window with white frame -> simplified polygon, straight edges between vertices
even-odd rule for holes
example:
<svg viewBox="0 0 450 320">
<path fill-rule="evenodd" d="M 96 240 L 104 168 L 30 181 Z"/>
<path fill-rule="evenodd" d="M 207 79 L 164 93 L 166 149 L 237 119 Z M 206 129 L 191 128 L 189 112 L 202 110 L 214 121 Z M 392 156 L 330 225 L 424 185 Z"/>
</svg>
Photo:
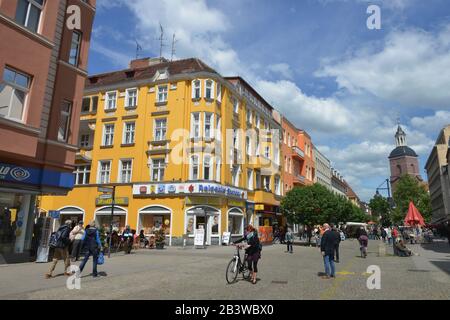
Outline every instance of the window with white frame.
<svg viewBox="0 0 450 320">
<path fill-rule="evenodd" d="M 276 195 L 280 195 L 281 194 L 280 189 L 280 178 L 279 176 L 275 176 L 274 181 L 275 189 L 275 193 Z"/>
<path fill-rule="evenodd" d="M 220 102 L 221 102 L 222 96 L 222 85 L 219 83 L 217 83 L 217 101 Z"/>
<path fill-rule="evenodd" d="M 259 115 L 257 113 L 256 118 L 256 126 L 259 130 L 260 128 L 260 124 L 261 120 Z"/>
<path fill-rule="evenodd" d="M 251 154 L 251 141 L 249 136 L 246 136 L 246 153 L 249 157 Z"/>
<path fill-rule="evenodd" d="M 220 156 L 217 156 L 216 159 L 215 164 L 216 162 L 215 168 L 216 166 L 215 173 L 215 181 L 220 182 L 221 180 L 221 160 Z"/>
<path fill-rule="evenodd" d="M 129 183 L 131 182 L 132 174 L 132 160 L 121 160 L 120 163 L 120 178 L 119 182 L 122 183 Z"/>
<path fill-rule="evenodd" d="M 162 103 L 167 102 L 168 98 L 168 86 L 166 85 L 162 85 L 158 86 L 158 97 L 157 101 L 158 103 Z"/>
<path fill-rule="evenodd" d="M 192 113 L 191 116 L 191 138 L 199 138 L 201 133 L 200 132 L 200 113 Z"/>
<path fill-rule="evenodd" d="M 106 124 L 105 126 L 104 124 L 103 137 L 102 142 L 103 142 L 102 146 L 109 146 L 113 145 L 114 135 L 114 124 Z"/>
<path fill-rule="evenodd" d="M 283 130 L 283 134 L 284 144 L 288 143 L 286 141 L 287 139 L 286 134 L 286 130 Z"/>
<path fill-rule="evenodd" d="M 16 15 L 15 20 L 20 24 L 24 26 L 28 29 L 34 32 L 38 32 L 41 17 L 44 4 L 44 0 L 19 0 L 17 6 Z"/>
<path fill-rule="evenodd" d="M 0 116 L 9 119 L 17 121 L 23 121 L 23 117 L 25 108 L 26 100 L 29 90 L 31 82 L 31 77 L 6 66 L 3 73 L 3 79 L 0 83 Z"/>
<path fill-rule="evenodd" d="M 162 159 L 153 159 L 152 162 L 152 173 L 151 178 L 153 182 L 159 182 L 164 181 L 164 176 L 166 164 L 164 159 L 160 158 Z"/>
<path fill-rule="evenodd" d="M 166 140 L 167 124 L 167 119 L 165 118 L 161 119 L 155 119 L 154 126 L 154 141 L 161 141 Z"/>
<path fill-rule="evenodd" d="M 80 166 L 76 166 L 76 170 L 74 171 L 75 179 L 75 184 L 78 185 L 82 185 L 89 184 L 90 175 L 91 167 L 90 165 L 84 165 Z"/>
<path fill-rule="evenodd" d="M 221 127 L 221 118 L 218 114 L 216 117 L 216 140 L 220 141 L 222 140 L 221 134 L 222 136 Z"/>
<path fill-rule="evenodd" d="M 192 180 L 199 180 L 199 156 L 197 155 L 192 155 L 190 159 L 190 175 L 189 179 Z"/>
<path fill-rule="evenodd" d="M 251 111 L 248 109 L 246 109 L 246 119 L 247 123 L 251 124 L 252 122 Z"/>
<path fill-rule="evenodd" d="M 290 135 L 288 132 L 288 147 L 291 147 L 291 142 Z"/>
<path fill-rule="evenodd" d="M 215 99 L 214 98 L 214 81 L 208 79 L 208 80 L 205 81 L 205 98 L 209 100 Z"/>
<path fill-rule="evenodd" d="M 133 144 L 135 141 L 135 122 L 126 122 L 124 125 L 123 140 L 122 144 Z"/>
<path fill-rule="evenodd" d="M 60 114 L 59 126 L 58 131 L 58 140 L 63 142 L 67 142 L 68 141 L 70 126 L 72 107 L 72 103 L 67 101 L 63 101 L 61 105 Z"/>
<path fill-rule="evenodd" d="M 284 165 L 285 167 L 285 172 L 288 172 L 288 160 L 286 155 L 284 159 L 285 163 Z"/>
<path fill-rule="evenodd" d="M 101 184 L 105 184 L 110 183 L 111 162 L 110 160 L 108 161 L 101 161 L 99 162 L 99 166 L 98 183 Z"/>
<path fill-rule="evenodd" d="M 90 135 L 88 134 L 83 134 L 81 135 L 80 136 L 80 142 L 79 146 L 82 148 L 85 148 L 90 146 Z"/>
<path fill-rule="evenodd" d="M 292 173 L 292 171 L 291 158 L 288 159 L 289 169 L 288 170 L 291 175 Z"/>
<path fill-rule="evenodd" d="M 71 47 L 69 57 L 69 64 L 70 64 L 77 67 L 79 64 L 80 50 L 82 38 L 82 34 L 80 31 L 74 30 L 72 36 Z"/>
<path fill-rule="evenodd" d="M 126 94 L 125 107 L 136 107 L 137 105 L 137 89 L 135 88 L 131 89 L 127 89 L 126 91 Z"/>
<path fill-rule="evenodd" d="M 255 152 L 256 156 L 259 156 L 260 154 L 260 140 L 259 135 L 256 135 L 256 148 Z"/>
<path fill-rule="evenodd" d="M 111 91 L 113 92 L 108 92 L 106 93 L 105 106 L 105 110 L 112 110 L 116 109 L 117 103 L 117 92 L 115 91 Z"/>
<path fill-rule="evenodd" d="M 210 155 L 206 155 L 204 156 L 203 167 L 203 179 L 206 180 L 213 180 L 212 164 L 211 161 L 212 159 Z"/>
<path fill-rule="evenodd" d="M 256 189 L 259 190 L 261 189 L 261 174 L 259 170 L 257 170 L 256 173 Z"/>
<path fill-rule="evenodd" d="M 263 181 L 264 179 L 264 187 L 267 192 L 270 192 L 271 191 L 270 184 L 270 176 L 264 176 Z"/>
<path fill-rule="evenodd" d="M 239 166 L 235 165 L 237 166 L 233 166 L 232 171 L 232 185 L 236 187 L 239 187 L 239 176 L 240 170 Z"/>
<path fill-rule="evenodd" d="M 239 112 L 239 100 L 236 98 L 235 98 L 231 101 L 233 101 L 233 109 L 235 114 L 238 114 Z"/>
<path fill-rule="evenodd" d="M 253 190 L 253 170 L 251 169 L 247 169 L 247 187 L 249 190 Z"/>
<path fill-rule="evenodd" d="M 205 138 L 213 138 L 214 120 L 214 114 L 212 113 L 205 113 L 204 132 Z"/>
<path fill-rule="evenodd" d="M 192 82 L 192 99 L 200 99 L 201 97 L 201 81 L 199 80 L 195 80 L 193 81 Z"/>
<path fill-rule="evenodd" d="M 229 213 L 228 218 L 228 232 L 229 232 L 233 235 L 243 235 L 243 215 L 241 212 L 235 211 L 235 213 L 234 210 Z"/>
<path fill-rule="evenodd" d="M 265 148 L 265 152 L 264 156 L 269 159 L 270 159 L 270 146 L 266 146 Z"/>
</svg>

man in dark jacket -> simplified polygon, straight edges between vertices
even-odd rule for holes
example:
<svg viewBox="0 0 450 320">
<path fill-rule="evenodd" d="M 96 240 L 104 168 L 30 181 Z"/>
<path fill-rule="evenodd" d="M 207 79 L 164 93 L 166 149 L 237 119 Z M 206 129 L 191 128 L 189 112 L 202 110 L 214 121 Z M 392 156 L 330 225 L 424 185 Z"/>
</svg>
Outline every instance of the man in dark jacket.
<svg viewBox="0 0 450 320">
<path fill-rule="evenodd" d="M 341 241 L 341 237 L 339 232 L 336 226 L 333 225 L 332 228 L 332 232 L 336 235 L 337 239 L 335 250 L 335 262 L 338 263 L 339 263 L 339 246 Z"/>
<path fill-rule="evenodd" d="M 97 268 L 97 263 L 98 255 L 102 247 L 100 239 L 99 231 L 95 226 L 95 221 L 92 221 L 87 227 L 86 225 L 85 233 L 82 239 L 83 244 L 83 248 L 86 253 L 84 258 L 80 266 L 80 272 L 82 272 L 91 254 L 93 257 L 93 277 L 98 277 Z"/>
<path fill-rule="evenodd" d="M 67 220 L 64 225 L 61 226 L 56 233 L 57 236 L 55 237 L 56 243 L 49 243 L 54 249 L 54 253 L 52 263 L 49 272 L 44 276 L 48 279 L 51 278 L 54 270 L 59 259 L 64 260 L 65 268 L 65 275 L 70 276 L 72 273 L 67 272 L 70 265 L 69 246 L 71 242 L 70 239 L 70 231 L 71 231 L 70 227 L 72 223 L 72 220 Z"/>
<path fill-rule="evenodd" d="M 320 246 L 322 255 L 324 260 L 325 271 L 326 275 L 321 278 L 325 279 L 335 278 L 335 271 L 334 258 L 335 252 L 339 237 L 336 233 L 331 231 L 329 224 L 324 224 L 323 226 L 325 230 L 322 237 Z"/>
</svg>

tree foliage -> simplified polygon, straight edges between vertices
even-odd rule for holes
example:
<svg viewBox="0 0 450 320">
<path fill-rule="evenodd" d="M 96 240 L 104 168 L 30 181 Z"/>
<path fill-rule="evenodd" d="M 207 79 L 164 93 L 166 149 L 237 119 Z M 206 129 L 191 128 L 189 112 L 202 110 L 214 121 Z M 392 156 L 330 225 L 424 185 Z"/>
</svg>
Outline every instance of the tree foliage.
<svg viewBox="0 0 450 320">
<path fill-rule="evenodd" d="M 396 224 L 402 224 L 405 217 L 408 211 L 410 201 L 412 201 L 424 218 L 425 222 L 430 222 L 431 218 L 431 203 L 430 196 L 424 185 L 420 184 L 415 178 L 408 175 L 403 175 L 398 181 L 396 185 L 393 198 L 396 206 L 392 213 L 392 221 Z"/>
<path fill-rule="evenodd" d="M 343 196 L 336 195 L 320 184 L 314 184 L 314 185 L 301 188 L 296 187 L 288 192 L 281 202 L 281 208 L 283 213 L 291 223 L 296 223 L 311 226 L 326 223 L 332 223 L 336 224 L 340 222 L 354 221 L 355 222 L 366 222 L 367 217 L 361 209 L 353 204 Z"/>
<path fill-rule="evenodd" d="M 381 217 L 380 221 L 379 221 L 381 225 L 386 226 L 392 225 L 391 224 L 391 212 L 389 203 L 387 199 L 380 195 L 377 195 L 369 201 L 369 206 L 372 212 L 373 220 L 378 220 L 380 216 Z"/>
</svg>

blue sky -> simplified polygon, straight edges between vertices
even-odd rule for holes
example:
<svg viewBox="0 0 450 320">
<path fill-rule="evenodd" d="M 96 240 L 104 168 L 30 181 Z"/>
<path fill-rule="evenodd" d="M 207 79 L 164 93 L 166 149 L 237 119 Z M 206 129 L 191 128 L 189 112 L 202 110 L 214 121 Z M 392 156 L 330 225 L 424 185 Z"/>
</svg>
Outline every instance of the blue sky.
<svg viewBox="0 0 450 320">
<path fill-rule="evenodd" d="M 388 155 L 393 148 L 396 120 L 399 116 L 408 136 L 408 143 L 420 156 L 420 165 L 423 167 L 440 129 L 450 122 L 450 72 L 442 72 L 450 69 L 450 3 L 446 0 L 300 0 L 189 0 L 99 0 L 91 46 L 89 74 L 104 72 L 124 68 L 135 55 L 136 38 L 144 49 L 140 56 L 159 56 L 158 32 L 160 23 L 164 26 L 168 40 L 163 55 L 170 57 L 170 39 L 174 32 L 178 38 L 176 58 L 199 57 L 224 75 L 240 75 L 246 79 L 270 102 L 296 125 L 310 132 L 314 142 L 344 176 L 363 200 L 369 200 L 378 185 L 389 176 Z M 366 28 L 367 8 L 372 3 L 381 7 L 382 30 L 370 30 Z"/>
</svg>

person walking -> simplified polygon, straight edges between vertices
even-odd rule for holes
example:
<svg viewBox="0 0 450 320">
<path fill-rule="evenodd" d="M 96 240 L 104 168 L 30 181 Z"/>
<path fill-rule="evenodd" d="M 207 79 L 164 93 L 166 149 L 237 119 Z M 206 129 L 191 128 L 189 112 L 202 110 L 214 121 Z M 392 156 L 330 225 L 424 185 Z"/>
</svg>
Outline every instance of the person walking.
<svg viewBox="0 0 450 320">
<path fill-rule="evenodd" d="M 386 228 L 381 227 L 381 236 L 384 244 L 385 242 L 386 244 L 386 240 L 387 234 Z"/>
<path fill-rule="evenodd" d="M 82 238 L 83 244 L 83 248 L 85 251 L 85 255 L 83 260 L 79 267 L 81 273 L 90 257 L 92 254 L 93 260 L 93 277 L 98 277 L 97 267 L 97 263 L 98 255 L 102 248 L 102 246 L 98 229 L 95 226 L 95 221 L 91 221 L 86 227 L 85 233 Z"/>
<path fill-rule="evenodd" d="M 339 255 L 339 247 L 341 240 L 342 240 L 341 235 L 338 229 L 333 224 L 332 228 L 332 232 L 336 234 L 337 242 L 336 241 L 335 256 L 335 262 L 338 263 L 340 262 Z"/>
<path fill-rule="evenodd" d="M 335 277 L 335 267 L 334 263 L 335 257 L 335 252 L 338 240 L 338 236 L 337 233 L 331 231 L 329 224 L 325 223 L 323 226 L 324 232 L 321 241 L 320 247 L 324 262 L 325 272 L 327 274 L 321 277 L 323 279 L 329 279 Z"/>
<path fill-rule="evenodd" d="M 387 239 L 389 245 L 391 244 L 392 236 L 392 231 L 391 227 L 388 227 L 387 229 L 386 227 Z"/>
<path fill-rule="evenodd" d="M 72 242 L 72 250 L 71 255 L 73 263 L 74 262 L 78 261 L 81 251 L 82 243 L 82 239 L 84 235 L 85 231 L 83 227 L 83 221 L 79 221 L 78 223 L 73 229 L 70 233 L 70 239 Z"/>
<path fill-rule="evenodd" d="M 249 246 L 245 251 L 247 256 L 248 269 L 251 271 L 251 281 L 254 285 L 257 282 L 258 262 L 261 257 L 261 253 L 262 247 L 256 229 L 252 225 L 248 225 L 246 229 L 247 233 L 245 236 L 233 243 L 239 243 L 245 240 Z"/>
<path fill-rule="evenodd" d="M 293 241 L 293 237 L 292 232 L 290 228 L 288 228 L 285 237 L 286 243 L 287 245 L 287 249 L 286 253 L 288 253 L 288 252 L 292 254 L 293 252 L 293 244 L 292 246 Z"/>
<path fill-rule="evenodd" d="M 127 225 L 124 231 L 123 230 L 122 238 L 124 242 L 125 246 L 125 250 L 126 254 L 130 254 L 132 249 L 133 239 L 134 241 L 134 236 L 130 228 L 131 227 Z"/>
<path fill-rule="evenodd" d="M 63 260 L 65 265 L 64 274 L 68 276 L 72 275 L 67 271 L 70 266 L 69 247 L 71 242 L 70 239 L 70 227 L 73 221 L 69 220 L 66 220 L 64 225 L 60 226 L 56 233 L 52 234 L 50 241 L 50 247 L 54 248 L 53 258 L 49 272 L 44 275 L 46 279 L 52 278 L 52 274 L 57 264 L 58 260 Z"/>
</svg>

